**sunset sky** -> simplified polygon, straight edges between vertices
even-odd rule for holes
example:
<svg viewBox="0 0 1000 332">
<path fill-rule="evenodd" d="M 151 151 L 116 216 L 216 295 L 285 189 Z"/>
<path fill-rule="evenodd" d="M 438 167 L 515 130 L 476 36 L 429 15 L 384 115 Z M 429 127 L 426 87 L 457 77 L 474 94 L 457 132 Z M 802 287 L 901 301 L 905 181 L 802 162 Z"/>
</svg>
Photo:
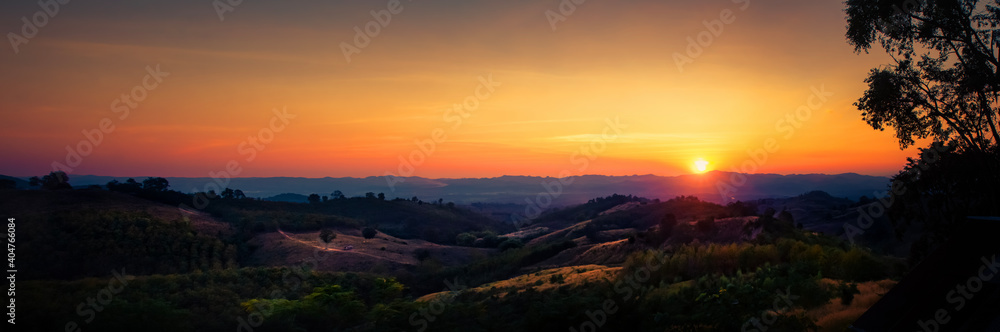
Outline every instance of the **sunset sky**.
<svg viewBox="0 0 1000 332">
<path fill-rule="evenodd" d="M 915 150 L 901 151 L 891 131 L 879 132 L 868 127 L 852 104 L 864 92 L 866 72 L 890 60 L 880 52 L 858 55 L 846 42 L 842 0 L 733 1 L 729 0 L 588 0 L 552 25 L 546 11 L 560 12 L 560 1 L 404 0 L 395 8 L 386 1 L 282 1 L 244 0 L 221 17 L 211 1 L 70 1 L 51 16 L 35 1 L 16 0 L 0 3 L 0 28 L 7 38 L 0 53 L 0 174 L 20 176 L 48 174 L 54 162 L 73 164 L 71 174 L 202 177 L 237 164 L 240 176 L 356 177 L 395 174 L 429 177 L 490 177 L 504 175 L 674 175 L 696 172 L 695 160 L 708 161 L 707 169 L 730 170 L 753 160 L 746 151 L 763 149 L 769 137 L 779 146 L 751 172 L 895 174 Z M 705 21 L 720 20 L 720 15 L 731 21 L 679 70 L 674 54 L 688 55 L 689 39 L 712 34 Z M 786 120 L 819 89 L 831 94 L 795 129 Z M 367 46 L 345 58 L 342 42 L 355 46 L 356 27 L 380 27 Z M 24 37 L 22 17 L 45 22 L 27 42 L 11 45 L 12 35 Z M 86 143 L 84 132 L 99 131 L 103 120 L 106 131 L 98 144 Z M 132 109 L 120 97 L 134 91 L 147 96 Z M 386 13 L 396 10 L 383 28 L 370 12 Z M 85 152 L 79 160 L 67 161 L 67 146 L 76 153 Z M 472 110 L 448 111 L 463 103 L 479 104 Z M 295 117 L 275 121 L 275 108 Z M 157 66 L 168 75 L 146 78 Z M 490 76 L 497 86 L 479 88 Z M 409 162 L 401 168 L 400 158 L 420 157 Z M 267 143 L 247 141 L 262 134 Z M 621 124 L 609 131 L 609 121 Z"/>
</svg>

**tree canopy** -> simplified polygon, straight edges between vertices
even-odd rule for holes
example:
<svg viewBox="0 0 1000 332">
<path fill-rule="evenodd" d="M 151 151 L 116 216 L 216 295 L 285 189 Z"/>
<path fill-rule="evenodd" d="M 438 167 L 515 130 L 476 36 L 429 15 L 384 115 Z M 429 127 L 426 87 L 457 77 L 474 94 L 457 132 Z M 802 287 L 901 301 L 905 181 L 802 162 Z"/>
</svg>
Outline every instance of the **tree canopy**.
<svg viewBox="0 0 1000 332">
<path fill-rule="evenodd" d="M 848 0 L 846 10 L 848 23 L 846 38 L 857 52 L 868 52 L 873 44 L 880 45 L 893 60 L 893 64 L 871 70 L 867 79 L 868 89 L 855 105 L 862 111 L 862 117 L 875 129 L 894 128 L 901 147 L 905 148 L 915 143 L 915 139 L 931 138 L 947 143 L 957 143 L 961 148 L 977 151 L 986 151 L 999 142 L 997 100 L 1000 83 L 996 50 L 1000 36 L 997 26 L 1000 21 L 1000 7 L 975 0 Z"/>
</svg>

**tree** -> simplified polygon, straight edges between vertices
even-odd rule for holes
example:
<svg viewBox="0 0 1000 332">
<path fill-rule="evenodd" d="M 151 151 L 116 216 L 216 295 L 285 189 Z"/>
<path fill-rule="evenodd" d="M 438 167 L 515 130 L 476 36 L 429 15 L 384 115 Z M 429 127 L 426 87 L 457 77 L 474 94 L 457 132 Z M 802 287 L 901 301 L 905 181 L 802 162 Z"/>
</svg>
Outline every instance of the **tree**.
<svg viewBox="0 0 1000 332">
<path fill-rule="evenodd" d="M 997 49 L 1000 44 L 1000 9 L 995 1 L 981 4 L 979 0 L 907 0 L 903 3 L 886 0 L 848 0 L 846 10 L 848 22 L 846 37 L 857 52 L 868 51 L 876 42 L 893 58 L 893 64 L 872 70 L 866 80 L 869 87 L 856 104 L 862 112 L 862 116 L 875 130 L 893 126 L 902 149 L 914 144 L 914 139 L 933 138 L 934 142 L 921 152 L 920 160 L 910 159 L 908 164 L 893 180 L 888 209 L 898 239 L 903 239 L 908 228 L 920 229 L 921 237 L 911 247 L 911 261 L 919 261 L 927 249 L 944 242 L 954 225 L 969 215 L 993 215 L 1000 212 L 1000 207 L 995 203 L 1000 197 L 1000 136 L 998 132 L 1000 81 Z"/>
<path fill-rule="evenodd" d="M 322 229 L 319 235 L 320 240 L 324 242 L 326 244 L 326 248 L 328 248 L 330 242 L 332 242 L 337 236 L 338 235 L 331 230 L 329 229 Z"/>
<path fill-rule="evenodd" d="M 235 192 L 234 190 L 229 188 L 225 188 L 220 194 L 221 198 L 226 199 L 233 199 L 235 196 Z"/>
<path fill-rule="evenodd" d="M 314 193 L 314 194 L 309 195 L 307 199 L 308 201 L 309 202 L 315 204 L 315 203 L 319 203 L 321 199 L 319 195 Z"/>
<path fill-rule="evenodd" d="M 716 230 L 716 226 L 715 222 L 714 217 L 710 217 L 699 221 L 695 223 L 695 228 L 700 232 L 707 234 L 714 232 Z"/>
<path fill-rule="evenodd" d="M 141 190 L 142 186 L 141 184 L 134 179 L 130 178 L 126 180 L 125 184 L 120 187 L 124 192 L 131 193 L 137 193 Z"/>
<path fill-rule="evenodd" d="M 523 247 L 524 245 L 522 241 L 516 238 L 509 238 L 498 245 L 498 249 L 502 252 L 511 249 L 515 249 Z"/>
<path fill-rule="evenodd" d="M 386 197 L 384 193 L 379 193 L 377 196 L 379 200 L 383 200 L 384 201 Z"/>
<path fill-rule="evenodd" d="M 335 190 L 331 195 L 331 199 L 342 199 L 346 198 L 342 191 L 338 190 Z"/>
<path fill-rule="evenodd" d="M 245 194 L 242 190 L 238 189 L 237 188 L 234 192 L 234 198 L 237 199 L 246 199 L 246 195 Z"/>
<path fill-rule="evenodd" d="M 166 191 L 169 187 L 169 183 L 167 179 L 160 177 L 150 177 L 142 182 L 142 189 L 149 191 L 161 192 Z"/>
<path fill-rule="evenodd" d="M 901 147 L 905 148 L 915 143 L 914 139 L 931 137 L 938 141 L 957 144 L 962 150 L 985 151 L 999 143 L 997 101 L 1000 90 L 1000 76 L 997 69 L 1000 64 L 995 53 L 999 37 L 996 27 L 1000 22 L 1000 9 L 994 6 L 980 6 L 978 0 L 908 0 L 904 3 L 888 0 L 848 0 L 846 9 L 848 24 L 846 36 L 856 52 L 867 51 L 877 42 L 892 57 L 894 64 L 871 70 L 867 79 L 868 89 L 855 105 L 862 111 L 862 117 L 875 129 L 894 128 Z"/>
<path fill-rule="evenodd" d="M 667 213 L 661 220 L 659 224 L 659 230 L 660 236 L 662 240 L 667 240 L 671 235 L 674 228 L 677 224 L 677 220 L 675 215 L 671 213 Z"/>
<path fill-rule="evenodd" d="M 64 171 L 53 171 L 39 179 L 37 176 L 29 178 L 29 186 L 41 186 L 42 189 L 50 190 L 67 189 L 72 189 L 72 187 L 69 183 L 69 177 Z"/>
<path fill-rule="evenodd" d="M 363 229 L 362 234 L 365 239 L 370 239 L 374 238 L 377 234 L 377 230 L 375 228 L 371 227 L 367 227 Z"/>
<path fill-rule="evenodd" d="M 375 199 L 376 197 L 375 193 L 373 192 L 367 192 L 365 195 L 366 198 L 369 199 Z"/>
<path fill-rule="evenodd" d="M 462 233 L 461 233 L 456 236 L 456 244 L 460 245 L 461 246 L 472 246 L 477 238 L 476 236 L 470 233 L 466 232 Z"/>
<path fill-rule="evenodd" d="M 782 226 L 793 226 L 795 223 L 794 219 L 791 213 L 786 210 L 783 209 L 779 214 L 777 219 L 784 225 Z"/>
</svg>

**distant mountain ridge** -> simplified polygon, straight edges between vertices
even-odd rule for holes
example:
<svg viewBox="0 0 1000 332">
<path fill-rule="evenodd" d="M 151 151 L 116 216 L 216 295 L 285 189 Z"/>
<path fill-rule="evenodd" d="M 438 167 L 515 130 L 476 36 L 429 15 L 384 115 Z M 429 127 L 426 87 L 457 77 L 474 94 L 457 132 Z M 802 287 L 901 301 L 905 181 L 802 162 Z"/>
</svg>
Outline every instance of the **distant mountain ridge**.
<svg viewBox="0 0 1000 332">
<path fill-rule="evenodd" d="M 791 197 L 817 190 L 824 191 L 833 196 L 855 200 L 862 196 L 874 196 L 887 188 L 890 178 L 849 173 L 831 175 L 825 174 L 747 174 L 717 171 L 707 173 L 672 176 L 641 175 L 621 176 L 587 175 L 564 178 L 525 176 L 505 176 L 489 178 L 432 179 L 419 177 L 397 178 L 393 186 L 383 177 L 351 178 L 316 178 L 282 177 L 217 179 L 207 178 L 167 177 L 173 190 L 192 192 L 214 190 L 218 192 L 224 188 L 241 189 L 247 196 L 265 198 L 291 193 L 303 195 L 316 194 L 328 196 L 337 189 L 348 197 L 363 196 L 368 192 L 385 193 L 386 197 L 418 198 L 425 201 L 442 200 L 462 204 L 477 202 L 525 204 L 529 201 L 551 206 L 583 203 L 592 198 L 607 196 L 615 193 L 628 194 L 650 198 L 667 199 L 682 195 L 693 195 L 707 201 L 721 203 L 736 200 Z M 112 180 L 125 181 L 127 177 L 80 175 L 70 174 L 70 183 L 75 186 L 103 185 Z M 146 177 L 136 177 L 140 181 Z"/>
</svg>

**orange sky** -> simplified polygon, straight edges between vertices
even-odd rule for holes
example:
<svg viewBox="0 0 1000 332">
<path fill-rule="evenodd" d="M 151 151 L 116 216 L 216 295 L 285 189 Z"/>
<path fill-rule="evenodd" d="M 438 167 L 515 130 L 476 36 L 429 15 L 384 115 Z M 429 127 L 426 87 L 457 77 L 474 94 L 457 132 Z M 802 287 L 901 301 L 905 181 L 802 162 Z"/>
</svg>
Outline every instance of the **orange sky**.
<svg viewBox="0 0 1000 332">
<path fill-rule="evenodd" d="M 730 170 L 753 160 L 746 151 L 761 149 L 770 137 L 778 147 L 763 163 L 753 162 L 753 172 L 894 174 L 915 151 L 901 151 L 891 131 L 874 132 L 851 104 L 862 94 L 867 70 L 889 61 L 883 54 L 856 55 L 845 41 L 842 1 L 751 1 L 744 11 L 742 0 L 691 1 L 585 1 L 553 29 L 544 12 L 558 9 L 559 1 L 403 1 L 377 36 L 348 62 L 341 50 L 341 42 L 353 43 L 354 29 L 373 21 L 370 11 L 386 10 L 388 2 L 245 1 L 220 19 L 210 1 L 148 1 L 112 6 L 104 0 L 66 4 L 27 42 L 0 50 L 0 174 L 39 175 L 52 170 L 53 161 L 71 165 L 69 173 L 126 176 L 207 176 L 235 163 L 234 176 L 380 176 L 388 173 L 429 177 L 488 177 L 504 175 L 654 174 L 673 175 L 692 172 L 695 159 L 704 158 L 711 169 Z M 735 18 L 681 71 L 673 59 L 725 9 Z M 0 3 L 0 29 L 21 35 L 23 21 L 43 9 L 33 2 Z M 117 98 L 143 84 L 148 68 L 169 72 L 125 118 Z M 102 119 L 115 127 L 85 157 L 67 162 L 67 146 L 79 153 L 84 131 L 99 130 Z M 820 87 L 832 93 L 791 133 L 786 120 Z M 475 97 L 482 78 L 491 77 L 497 84 L 487 98 Z M 458 124 L 454 104 L 479 103 Z M 275 108 L 295 116 L 270 129 Z M 431 140 L 439 134 L 432 153 L 422 152 L 414 142 Z M 248 142 L 262 131 L 275 133 L 268 144 Z M 606 133 L 607 121 L 617 119 L 621 127 Z M 399 161 L 414 155 L 412 170 Z"/>
</svg>

